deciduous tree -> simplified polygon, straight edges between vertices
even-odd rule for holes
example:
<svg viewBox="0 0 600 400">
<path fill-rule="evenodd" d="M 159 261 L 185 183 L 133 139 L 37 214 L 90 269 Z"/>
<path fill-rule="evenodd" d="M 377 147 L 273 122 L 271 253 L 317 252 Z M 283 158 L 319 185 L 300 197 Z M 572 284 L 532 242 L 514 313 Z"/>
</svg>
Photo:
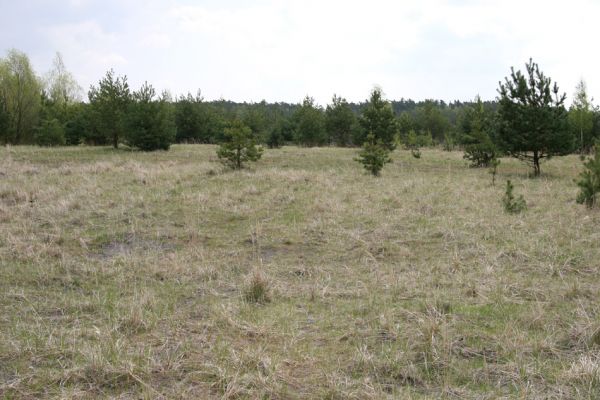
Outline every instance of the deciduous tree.
<svg viewBox="0 0 600 400">
<path fill-rule="evenodd" d="M 572 133 L 576 139 L 581 155 L 592 147 L 593 143 L 594 114 L 593 107 L 589 98 L 588 99 L 586 83 L 582 80 L 580 80 L 576 87 L 573 101 L 568 114 L 569 125 Z"/>
<path fill-rule="evenodd" d="M 3 99 L 5 109 L 8 116 L 8 127 L 3 141 L 17 144 L 32 141 L 34 128 L 37 124 L 40 105 L 40 101 L 41 85 L 32 68 L 29 59 L 27 55 L 14 49 L 8 51 L 7 57 L 0 61 L 0 95 Z"/>
</svg>

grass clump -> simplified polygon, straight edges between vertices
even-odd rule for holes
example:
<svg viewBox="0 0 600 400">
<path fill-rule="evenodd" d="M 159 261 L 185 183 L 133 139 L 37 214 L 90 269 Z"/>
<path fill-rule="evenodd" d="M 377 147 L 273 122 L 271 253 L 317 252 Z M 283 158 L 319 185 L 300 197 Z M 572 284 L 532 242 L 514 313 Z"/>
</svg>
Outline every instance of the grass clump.
<svg viewBox="0 0 600 400">
<path fill-rule="evenodd" d="M 267 303 L 271 301 L 269 282 L 265 275 L 259 269 L 255 268 L 252 273 L 244 291 L 244 298 L 248 303 L 263 304 Z"/>
</svg>

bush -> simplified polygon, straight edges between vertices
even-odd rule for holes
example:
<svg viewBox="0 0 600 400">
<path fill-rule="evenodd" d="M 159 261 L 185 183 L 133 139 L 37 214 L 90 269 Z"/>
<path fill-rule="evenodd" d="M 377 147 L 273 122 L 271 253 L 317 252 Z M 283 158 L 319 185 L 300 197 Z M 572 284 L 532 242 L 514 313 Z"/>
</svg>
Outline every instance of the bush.
<svg viewBox="0 0 600 400">
<path fill-rule="evenodd" d="M 381 140 L 375 141 L 375 137 L 372 133 L 367 136 L 367 140 L 363 145 L 363 147 L 358 156 L 355 160 L 361 163 L 366 170 L 370 172 L 374 176 L 379 176 L 380 172 L 385 164 L 391 162 L 388 148 L 384 146 Z"/>
<path fill-rule="evenodd" d="M 250 161 L 256 161 L 260 159 L 263 151 L 262 147 L 257 147 L 254 140 L 251 129 L 238 120 L 234 120 L 229 127 L 225 129 L 224 136 L 224 141 L 217 150 L 217 155 L 222 162 L 233 169 L 241 169 L 244 163 Z"/>
<path fill-rule="evenodd" d="M 44 119 L 36 130 L 34 134 L 34 138 L 35 144 L 42 146 L 60 146 L 65 145 L 66 141 L 65 136 L 65 130 L 62 124 L 56 119 Z"/>
<path fill-rule="evenodd" d="M 578 204 L 585 204 L 589 209 L 595 206 L 600 188 L 600 150 L 597 144 L 594 149 L 594 153 L 593 157 L 588 159 L 584 164 L 585 169 L 580 175 L 580 179 L 577 183 L 580 189 L 576 200 Z"/>
<path fill-rule="evenodd" d="M 505 211 L 512 214 L 516 214 L 526 209 L 526 203 L 522 195 L 515 199 L 513 192 L 514 187 L 509 179 L 507 182 L 505 194 L 502 199 Z"/>
</svg>

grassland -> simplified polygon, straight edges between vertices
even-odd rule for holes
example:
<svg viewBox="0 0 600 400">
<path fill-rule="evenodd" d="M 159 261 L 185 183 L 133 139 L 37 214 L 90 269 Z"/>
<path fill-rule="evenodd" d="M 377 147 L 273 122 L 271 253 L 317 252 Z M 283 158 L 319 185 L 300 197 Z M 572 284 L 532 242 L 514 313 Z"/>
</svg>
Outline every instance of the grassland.
<svg viewBox="0 0 600 400">
<path fill-rule="evenodd" d="M 486 170 L 468 168 L 458 152 L 424 151 L 420 161 L 398 150 L 380 178 L 368 177 L 353 159 L 356 150 L 325 148 L 306 149 L 289 147 L 267 151 L 260 162 L 243 171 L 228 172 L 217 162 L 213 146 L 187 146 L 152 154 L 83 147 L 56 149 L 25 147 L 0 148 L 0 398 L 233 398 L 310 399 L 451 398 L 600 399 L 600 212 L 574 204 L 577 188 L 573 181 L 582 167 L 576 156 L 553 159 L 542 166 L 542 178 L 528 179 L 526 166 L 505 158 L 499 168 L 496 187 Z M 507 178 L 528 201 L 528 210 L 519 216 L 504 213 L 500 201 Z"/>
</svg>

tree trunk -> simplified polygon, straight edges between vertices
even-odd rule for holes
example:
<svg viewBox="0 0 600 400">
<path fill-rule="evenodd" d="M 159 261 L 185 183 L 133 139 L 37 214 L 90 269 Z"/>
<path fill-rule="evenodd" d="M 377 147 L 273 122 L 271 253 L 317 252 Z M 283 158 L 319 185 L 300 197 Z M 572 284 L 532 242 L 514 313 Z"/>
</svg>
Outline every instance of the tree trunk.
<svg viewBox="0 0 600 400">
<path fill-rule="evenodd" d="M 113 147 L 116 149 L 118 149 L 118 135 L 115 131 L 113 134 Z"/>
<path fill-rule="evenodd" d="M 538 151 L 534 151 L 533 159 L 534 171 L 534 177 L 539 177 L 540 175 L 540 159 Z"/>
</svg>

